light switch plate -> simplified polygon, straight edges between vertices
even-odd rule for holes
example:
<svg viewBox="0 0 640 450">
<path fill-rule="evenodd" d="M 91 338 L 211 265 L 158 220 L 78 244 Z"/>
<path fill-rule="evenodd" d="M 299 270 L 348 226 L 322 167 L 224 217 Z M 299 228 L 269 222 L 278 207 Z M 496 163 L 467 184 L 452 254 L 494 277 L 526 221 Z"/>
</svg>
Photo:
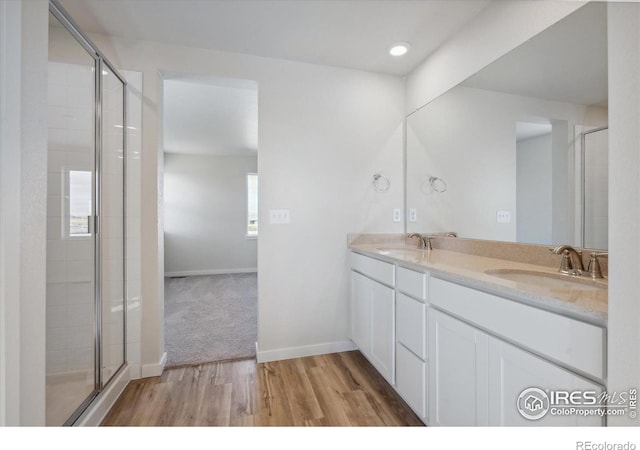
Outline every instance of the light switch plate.
<svg viewBox="0 0 640 450">
<path fill-rule="evenodd" d="M 511 222 L 510 211 L 497 211 L 496 215 L 496 219 L 497 223 L 509 223 Z"/>
<path fill-rule="evenodd" d="M 401 210 L 397 208 L 393 209 L 393 222 L 401 222 Z"/>
<path fill-rule="evenodd" d="M 410 208 L 409 211 L 409 222 L 417 222 L 417 209 L 415 208 Z"/>
<path fill-rule="evenodd" d="M 269 210 L 269 220 L 270 224 L 290 224 L 290 211 L 287 209 L 280 209 L 278 210 Z"/>
</svg>

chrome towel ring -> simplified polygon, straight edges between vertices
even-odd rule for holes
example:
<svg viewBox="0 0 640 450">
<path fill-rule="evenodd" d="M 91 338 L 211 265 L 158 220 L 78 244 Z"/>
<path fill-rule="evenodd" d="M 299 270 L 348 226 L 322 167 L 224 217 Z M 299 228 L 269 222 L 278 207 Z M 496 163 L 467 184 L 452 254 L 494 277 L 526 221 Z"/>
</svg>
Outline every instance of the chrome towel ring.
<svg viewBox="0 0 640 450">
<path fill-rule="evenodd" d="M 389 190 L 390 186 L 390 182 L 388 178 L 382 174 L 380 173 L 375 173 L 373 176 L 372 184 L 374 189 L 375 190 L 379 192 L 385 192 Z"/>
</svg>

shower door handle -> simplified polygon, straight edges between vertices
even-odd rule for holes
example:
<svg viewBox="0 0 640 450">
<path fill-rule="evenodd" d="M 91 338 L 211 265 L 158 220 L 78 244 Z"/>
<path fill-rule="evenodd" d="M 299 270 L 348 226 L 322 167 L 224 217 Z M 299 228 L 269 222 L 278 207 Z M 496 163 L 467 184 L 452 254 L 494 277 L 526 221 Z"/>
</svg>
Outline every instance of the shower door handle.
<svg viewBox="0 0 640 450">
<path fill-rule="evenodd" d="M 93 234 L 98 235 L 99 233 L 99 216 L 87 216 L 88 224 L 88 230 L 89 234 Z"/>
</svg>

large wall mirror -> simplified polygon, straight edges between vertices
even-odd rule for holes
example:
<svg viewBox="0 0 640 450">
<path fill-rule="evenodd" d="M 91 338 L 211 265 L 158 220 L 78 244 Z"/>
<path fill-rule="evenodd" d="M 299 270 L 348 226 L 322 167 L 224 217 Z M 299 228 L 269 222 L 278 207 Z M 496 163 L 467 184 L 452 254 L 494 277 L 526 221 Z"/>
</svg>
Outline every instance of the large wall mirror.
<svg viewBox="0 0 640 450">
<path fill-rule="evenodd" d="M 607 249 L 608 145 L 607 56 L 606 3 L 593 3 L 584 6 L 488 66 L 462 83 L 408 116 L 406 146 L 406 223 L 408 232 L 432 233 L 454 231 L 461 237 L 549 245 L 564 244 L 601 249 Z"/>
</svg>

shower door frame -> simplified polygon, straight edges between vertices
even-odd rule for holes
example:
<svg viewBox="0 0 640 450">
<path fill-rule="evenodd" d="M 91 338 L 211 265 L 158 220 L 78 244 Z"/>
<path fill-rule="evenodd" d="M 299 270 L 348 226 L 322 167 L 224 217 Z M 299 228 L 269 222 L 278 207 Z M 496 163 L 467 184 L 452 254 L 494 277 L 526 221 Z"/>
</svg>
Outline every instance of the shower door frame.
<svg viewBox="0 0 640 450">
<path fill-rule="evenodd" d="M 94 214 L 90 221 L 94 238 L 94 300 L 95 318 L 94 353 L 94 389 L 65 422 L 64 426 L 73 425 L 102 391 L 122 372 L 127 365 L 127 231 L 126 226 L 127 206 L 127 83 L 125 79 L 90 39 L 82 32 L 77 24 L 68 14 L 56 0 L 49 0 L 49 11 L 87 52 L 94 60 L 95 91 L 94 96 L 95 109 L 94 116 L 94 152 L 95 156 L 94 165 L 93 200 L 95 207 Z M 123 362 L 107 381 L 103 380 L 102 369 L 103 354 L 102 349 L 102 270 L 101 225 L 102 175 L 101 170 L 103 150 L 102 119 L 102 70 L 103 66 L 107 67 L 123 85 L 123 109 L 122 113 L 123 125 L 123 184 L 122 188 L 123 206 L 123 221 L 122 226 L 123 236 Z"/>
<path fill-rule="evenodd" d="M 586 154 L 586 135 L 603 131 L 608 130 L 608 125 L 607 125 L 587 130 L 580 133 L 580 159 L 581 157 L 580 166 L 581 173 L 580 184 L 581 196 L 580 200 L 581 210 L 581 227 L 580 246 L 584 249 L 586 241 L 585 235 L 586 229 Z"/>
</svg>

